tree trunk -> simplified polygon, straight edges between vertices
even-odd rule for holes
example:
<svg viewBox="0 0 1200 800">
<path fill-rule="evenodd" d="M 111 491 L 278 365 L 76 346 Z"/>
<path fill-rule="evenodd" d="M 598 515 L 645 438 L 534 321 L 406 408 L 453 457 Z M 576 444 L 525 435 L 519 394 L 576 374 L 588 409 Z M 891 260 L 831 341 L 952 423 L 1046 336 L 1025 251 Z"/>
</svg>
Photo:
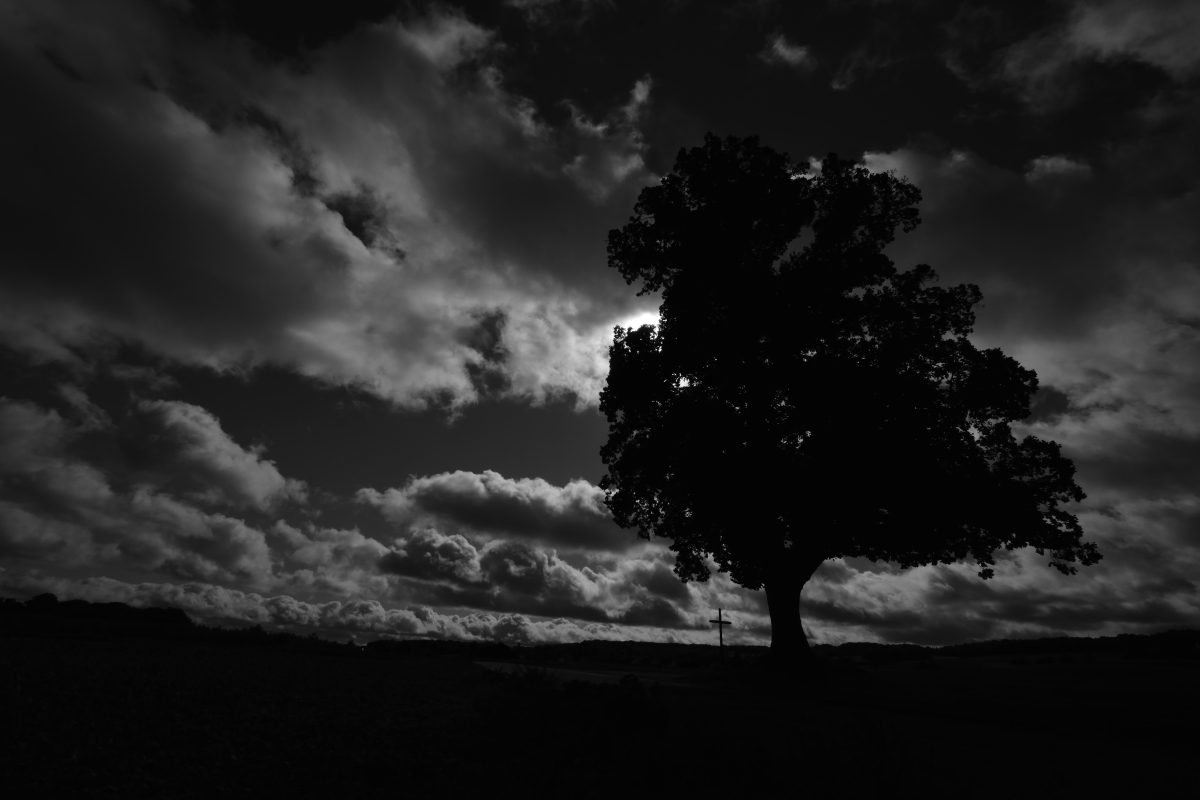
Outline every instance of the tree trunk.
<svg viewBox="0 0 1200 800">
<path fill-rule="evenodd" d="M 799 603 L 802 588 L 823 561 L 814 558 L 796 563 L 781 565 L 765 583 L 772 634 L 769 658 L 774 667 L 784 669 L 811 666 L 813 657 L 801 623 Z"/>
</svg>

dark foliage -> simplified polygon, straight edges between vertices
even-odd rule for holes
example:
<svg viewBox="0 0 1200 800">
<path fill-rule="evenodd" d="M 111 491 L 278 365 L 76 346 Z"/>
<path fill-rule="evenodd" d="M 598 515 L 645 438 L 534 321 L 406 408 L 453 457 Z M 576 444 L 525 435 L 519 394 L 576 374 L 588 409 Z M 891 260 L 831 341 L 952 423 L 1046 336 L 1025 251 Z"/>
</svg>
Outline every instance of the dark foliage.
<svg viewBox="0 0 1200 800">
<path fill-rule="evenodd" d="M 855 556 L 912 566 L 974 559 L 988 579 L 996 550 L 1032 546 L 1066 575 L 1100 558 L 1067 507 L 1085 497 L 1073 479 L 1074 467 L 1053 442 L 1014 438 L 1009 424 L 1028 417 L 1037 377 L 998 350 L 978 350 L 969 340 L 980 292 L 971 284 L 942 288 L 926 264 L 901 273 L 883 251 L 899 228 L 907 232 L 918 224 L 919 191 L 907 182 L 828 155 L 813 175 L 753 139 L 709 137 L 702 147 L 680 152 L 673 172 L 642 192 L 627 225 L 608 234 L 608 262 L 642 293 L 662 292 L 661 325 L 616 330 L 601 407 L 611 428 L 601 454 L 608 471 L 601 483 L 617 523 L 672 540 L 677 572 L 683 580 L 705 580 L 709 556 L 740 585 L 766 589 L 775 643 L 790 651 L 804 643 L 798 612 L 799 590 L 818 566 L 830 557 Z"/>
<path fill-rule="evenodd" d="M 42 593 L 21 604 L 7 599 L 0 608 L 0 613 L 14 613 L 23 610 L 30 614 L 75 619 L 124 622 L 156 626 L 173 626 L 186 629 L 193 628 L 193 622 L 182 609 L 153 607 L 139 608 L 118 602 L 92 603 L 81 600 L 70 600 L 61 602 L 52 593 Z"/>
</svg>

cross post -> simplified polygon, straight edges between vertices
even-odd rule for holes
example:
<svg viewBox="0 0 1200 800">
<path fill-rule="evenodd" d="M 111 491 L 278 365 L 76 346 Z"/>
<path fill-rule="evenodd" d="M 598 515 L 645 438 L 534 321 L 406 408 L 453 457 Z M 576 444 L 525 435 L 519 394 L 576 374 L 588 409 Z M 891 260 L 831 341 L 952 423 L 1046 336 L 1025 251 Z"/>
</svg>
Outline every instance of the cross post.
<svg viewBox="0 0 1200 800">
<path fill-rule="evenodd" d="M 723 650 L 723 627 L 732 624 L 730 621 L 726 621 L 722 619 L 722 609 L 718 608 L 718 618 L 714 620 L 710 619 L 710 623 L 718 625 L 719 639 L 719 651 L 722 665 L 724 661 Z"/>
</svg>

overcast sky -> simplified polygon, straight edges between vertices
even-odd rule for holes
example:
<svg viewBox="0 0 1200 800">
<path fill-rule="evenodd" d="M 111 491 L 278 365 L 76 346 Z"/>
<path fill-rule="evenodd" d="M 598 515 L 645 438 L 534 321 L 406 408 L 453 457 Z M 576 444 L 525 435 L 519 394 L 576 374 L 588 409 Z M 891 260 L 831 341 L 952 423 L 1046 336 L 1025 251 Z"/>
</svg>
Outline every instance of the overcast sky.
<svg viewBox="0 0 1200 800">
<path fill-rule="evenodd" d="M 656 320 L 656 298 L 638 297 L 606 263 L 605 234 L 628 218 L 639 191 L 669 171 L 680 148 L 700 145 L 705 133 L 754 136 L 800 163 L 834 152 L 906 178 L 922 189 L 922 225 L 890 248 L 900 269 L 928 262 L 946 283 L 975 282 L 985 294 L 974 342 L 1002 349 L 1038 373 L 1042 388 L 1021 431 L 1061 442 L 1088 496 L 1076 513 L 1105 560 L 1066 578 L 1032 552 L 1003 553 L 991 582 L 965 564 L 907 569 L 857 560 L 827 562 L 805 589 L 802 615 L 813 642 L 860 640 L 940 644 L 987 638 L 1144 632 L 1200 625 L 1200 144 L 1200 3 L 1117 0 L 1031 3 L 906 0 L 821 3 L 539 0 L 459 4 L 358 0 L 316 4 L 246 0 L 0 0 L 0 554 L 0 593 L 180 606 L 201 620 L 260 623 L 335 636 L 413 633 L 530 643 L 595 638 L 712 641 L 711 612 L 724 608 L 736 643 L 767 642 L 766 599 L 716 576 L 706 584 L 680 584 L 664 542 L 645 542 L 611 522 L 598 487 L 607 424 L 597 410 L 613 327 Z"/>
</svg>

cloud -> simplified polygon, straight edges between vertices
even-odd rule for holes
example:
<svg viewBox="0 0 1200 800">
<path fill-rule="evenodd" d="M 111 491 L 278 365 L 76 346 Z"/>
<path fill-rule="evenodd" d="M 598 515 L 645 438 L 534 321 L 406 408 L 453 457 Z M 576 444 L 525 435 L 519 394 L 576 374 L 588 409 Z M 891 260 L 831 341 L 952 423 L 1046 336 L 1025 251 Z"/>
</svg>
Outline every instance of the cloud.
<svg viewBox="0 0 1200 800">
<path fill-rule="evenodd" d="M 581 479 L 558 488 L 541 479 L 510 479 L 492 471 L 481 473 L 457 471 L 411 479 L 405 486 L 380 492 L 372 489 L 359 490 L 360 501 L 376 507 L 394 524 L 403 525 L 428 522 L 486 537 L 518 537 L 570 550 L 624 552 L 639 546 L 640 541 L 633 532 L 621 529 L 611 519 L 600 489 Z"/>
<path fill-rule="evenodd" d="M 482 54 L 492 42 L 492 34 L 453 12 L 430 17 L 406 28 L 398 26 L 396 33 L 402 42 L 420 54 L 440 71 L 452 69 Z"/>
<path fill-rule="evenodd" d="M 131 434 L 127 447 L 136 452 L 138 458 L 156 473 L 154 479 L 170 482 L 172 477 L 180 478 L 194 488 L 191 493 L 201 498 L 269 510 L 282 501 L 305 502 L 306 488 L 302 481 L 284 479 L 273 462 L 263 459 L 261 449 L 246 450 L 231 439 L 221 427 L 219 421 L 203 408 L 179 401 L 145 400 L 138 404 L 139 416 L 129 429 Z M 170 476 L 171 471 L 182 474 Z"/>
<path fill-rule="evenodd" d="M 502 613 L 517 613 L 628 625 L 652 625 L 668 628 L 696 628 L 696 599 L 691 590 L 675 577 L 660 551 L 626 558 L 598 558 L 593 553 L 571 564 L 555 551 L 519 539 L 497 538 L 484 541 L 458 534 L 445 534 L 433 528 L 415 528 L 378 562 L 381 572 L 402 577 L 393 594 L 407 602 Z"/>
<path fill-rule="evenodd" d="M 74 449 L 83 436 L 113 436 L 34 405 L 7 400 L 0 404 L 0 553 L 8 570 L 0 583 L 15 592 L 55 591 L 65 595 L 182 607 L 202 617 L 365 635 L 421 634 L 514 641 L 568 641 L 586 637 L 677 639 L 709 634 L 711 611 L 719 606 L 736 623 L 731 635 L 744 642 L 763 642 L 770 628 L 762 592 L 747 592 L 719 573 L 703 584 L 682 584 L 671 571 L 671 557 L 661 546 L 607 547 L 593 525 L 606 519 L 598 490 L 582 480 L 559 488 L 537 480 L 511 480 L 494 473 L 448 473 L 412 480 L 404 488 L 362 495 L 401 529 L 394 540 L 384 541 L 358 531 L 306 522 L 257 524 L 220 509 L 202 509 L 164 490 L 131 482 L 112 464 L 102 471 Z M 1057 575 L 1033 552 L 1000 553 L 996 579 L 984 584 L 963 564 L 902 570 L 857 559 L 825 563 L 805 589 L 802 614 L 814 641 L 831 643 L 851 639 L 939 644 L 970 638 L 1052 635 L 1106 635 L 1196 624 L 1195 575 L 1200 568 L 1200 506 L 1188 470 L 1197 460 L 1182 440 L 1154 441 L 1120 410 L 1086 405 L 1086 396 L 1053 389 L 1025 425 L 1064 440 L 1094 501 L 1079 510 L 1088 537 L 1098 541 L 1106 558 L 1083 580 Z M 30 566 L 58 570 L 85 565 L 148 577 L 140 587 L 101 578 L 81 582 L 37 574 Z M 1082 414 L 1102 414 L 1130 438 L 1072 436 Z M 1167 444 L 1179 444 L 1177 457 L 1165 458 Z M 555 542 L 574 546 L 560 555 Z"/>
<path fill-rule="evenodd" d="M 948 27 L 950 45 L 943 58 L 952 72 L 974 89 L 997 85 L 1009 87 L 1031 110 L 1040 113 L 1052 113 L 1078 102 L 1089 89 L 1089 82 L 1112 83 L 1117 69 L 1128 78 L 1136 74 L 1129 65 L 1149 67 L 1170 81 L 1184 83 L 1196 74 L 1200 61 L 1195 44 L 1200 36 L 1200 11 L 1186 0 L 1074 0 L 1062 14 L 1051 13 L 1031 32 L 1002 6 L 964 5 Z"/>
<path fill-rule="evenodd" d="M 1098 57 L 1131 56 L 1157 66 L 1180 80 L 1194 74 L 1200 66 L 1200 51 L 1196 46 L 1200 38 L 1200 8 L 1187 0 L 1107 0 L 1107 2 L 1080 2 L 1075 5 L 1067 28 L 1066 39 L 1078 52 L 1092 54 Z"/>
<path fill-rule="evenodd" d="M 0 398 L 0 463 L 0 474 L 4 479 L 4 487 L 15 495 L 22 495 L 29 501 L 40 505 L 53 506 L 66 502 L 88 507 L 108 502 L 113 494 L 100 470 L 65 454 L 66 449 L 85 428 L 74 426 L 55 411 L 43 409 L 31 403 Z"/>
<path fill-rule="evenodd" d="M 853 50 L 842 59 L 829 87 L 835 91 L 845 91 L 866 76 L 883 69 L 894 63 L 892 56 L 888 55 L 886 51 L 875 46 L 865 45 Z"/>
<path fill-rule="evenodd" d="M 683 584 L 673 575 L 671 557 L 661 546 L 634 542 L 606 518 L 599 490 L 581 480 L 560 488 L 535 479 L 515 480 L 492 473 L 448 473 L 416 478 L 397 490 L 360 493 L 361 500 L 380 509 L 400 530 L 394 540 L 375 539 L 358 530 L 282 521 L 258 524 L 221 508 L 199 508 L 164 488 L 130 481 L 117 464 L 91 465 L 74 446 L 85 436 L 115 436 L 115 430 L 85 430 L 87 398 L 69 406 L 80 422 L 28 403 L 0 402 L 0 551 L 12 574 L 32 580 L 28 564 L 57 570 L 81 565 L 146 576 L 156 586 L 154 602 L 201 610 L 210 617 L 306 626 L 314 630 L 388 633 L 437 631 L 436 635 L 554 641 L 589 635 L 638 637 L 651 630 L 661 639 L 707 630 L 712 609 L 723 607 L 741 641 L 762 641 L 770 628 L 762 592 L 747 592 L 717 573 L 705 584 Z M 1073 634 L 1100 635 L 1191 624 L 1196 617 L 1194 573 L 1200 568 L 1200 509 L 1189 474 L 1196 459 L 1183 438 L 1154 439 L 1120 406 L 1107 406 L 1069 387 L 1046 389 L 1025 426 L 1064 441 L 1093 500 L 1079 511 L 1088 537 L 1098 541 L 1106 558 L 1085 581 L 1057 576 L 1033 552 L 1001 553 L 995 581 L 985 584 L 960 565 L 901 570 L 856 559 L 826 563 L 803 593 L 803 615 L 814 640 L 833 643 L 850 639 L 938 644 L 969 638 Z M 176 407 L 196 443 L 223 441 L 203 411 Z M 236 509 L 237 498 L 217 499 Z"/>
<path fill-rule="evenodd" d="M 1167 318 L 1181 300 L 1180 290 L 1191 293 L 1190 272 L 1181 265 L 1196 262 L 1200 253 L 1187 221 L 1198 209 L 1194 196 L 1166 191 L 1172 179 L 1160 171 L 1168 163 L 1193 180 L 1200 169 L 1186 158 L 1191 128 L 1110 153 L 1100 164 L 1087 165 L 1061 154 L 1036 158 L 1023 175 L 989 164 L 970 152 L 935 153 L 915 148 L 864 155 L 871 169 L 894 169 L 922 189 L 922 227 L 898 240 L 891 251 L 902 264 L 929 262 L 950 282 L 971 281 L 981 285 L 986 302 L 978 330 L 989 338 L 1002 336 L 1053 341 L 1094 335 L 1106 326 L 1141 325 L 1138 337 L 1166 334 L 1151 330 L 1161 323 L 1182 333 L 1183 325 Z"/>
<path fill-rule="evenodd" d="M 795 44 L 791 42 L 782 34 L 777 34 L 769 39 L 766 46 L 759 57 L 769 64 L 777 64 L 789 67 L 809 69 L 815 65 L 815 61 L 808 47 Z"/>
<path fill-rule="evenodd" d="M 228 370 L 273 363 L 326 382 L 359 386 L 401 405 L 470 404 L 485 390 L 535 401 L 570 393 L 582 404 L 595 404 L 606 370 L 605 353 L 614 322 L 640 308 L 603 264 L 603 234 L 623 218 L 640 188 L 653 178 L 643 164 L 640 118 L 649 100 L 650 78 L 636 81 L 628 101 L 597 122 L 578 112 L 558 128 L 547 124 L 531 101 L 505 89 L 495 34 L 450 11 L 360 25 L 308 54 L 304 70 L 260 56 L 238 39 L 196 32 L 185 10 L 130 2 L 82 12 L 63 2 L 36 3 L 0 36 L 0 83 L 20 124 L 0 131 L 7 178 L 0 206 L 12 233 L 0 246 L 6 269 L 0 284 L 0 336 L 8 345 L 52 359 L 104 359 L 100 343 L 127 340 L 175 361 Z M 475 371 L 481 356 L 463 342 L 486 317 L 505 319 L 500 335 L 507 357 L 489 366 L 499 380 L 481 383 Z"/>
<path fill-rule="evenodd" d="M 73 424 L 54 411 L 7 399 L 0 401 L 0 525 L 0 549 L 9 557 L 59 566 L 114 564 L 183 578 L 267 585 L 274 579 L 271 557 L 264 533 L 243 520 L 218 511 L 205 511 L 132 480 L 115 464 L 104 469 L 86 460 L 75 448 L 89 426 Z M 247 464 L 222 464 L 218 453 L 207 453 L 216 478 L 247 475 L 233 468 Z M 126 488 L 114 488 L 114 480 Z"/>
<path fill-rule="evenodd" d="M 1027 181 L 1032 182 L 1060 179 L 1080 179 L 1088 177 L 1091 173 L 1091 168 L 1086 163 L 1082 163 L 1061 155 L 1036 157 L 1030 164 L 1029 169 L 1024 176 Z"/>
<path fill-rule="evenodd" d="M 203 623 L 227 624 L 231 622 L 262 625 L 273 629 L 341 635 L 348 634 L 368 639 L 412 635 L 470 641 L 500 641 L 515 645 L 574 642 L 600 639 L 706 643 L 711 635 L 708 631 L 675 630 L 601 622 L 590 623 L 558 618 L 532 618 L 523 614 L 448 614 L 420 605 L 392 609 L 375 600 L 335 600 L 318 603 L 307 602 L 288 595 L 263 595 L 200 582 L 132 584 L 108 578 L 65 579 L 0 570 L 0 593 L 25 597 L 49 590 L 62 599 L 81 599 L 93 602 L 122 602 L 141 607 L 178 607 Z"/>
<path fill-rule="evenodd" d="M 416 531 L 398 547 L 383 555 L 379 562 L 380 571 L 410 578 L 435 581 L 442 580 L 461 585 L 466 585 L 482 583 L 481 568 L 478 549 L 462 535 L 456 534 L 447 536 L 429 528 Z"/>
<path fill-rule="evenodd" d="M 59 388 L 59 395 L 64 400 L 79 414 L 82 419 L 81 430 L 104 430 L 110 428 L 113 423 L 107 412 L 90 401 L 85 392 L 77 386 L 72 384 L 61 384 Z"/>
<path fill-rule="evenodd" d="M 143 387 L 150 392 L 159 392 L 167 389 L 178 388 L 178 383 L 172 376 L 158 372 L 154 368 L 117 363 L 105 364 L 105 373 L 116 380 Z"/>
<path fill-rule="evenodd" d="M 802 600 L 802 614 L 807 628 L 826 642 L 858 639 L 938 645 L 985 639 L 1115 635 L 1122 632 L 1150 632 L 1196 625 L 1200 618 L 1200 606 L 1194 600 L 1195 587 L 1186 567 L 1148 582 L 1149 576 L 1106 562 L 1099 579 L 1082 581 L 1053 573 L 1032 553 L 1004 554 L 994 580 L 983 581 L 964 565 L 940 565 L 893 573 L 851 569 L 842 581 L 830 581 L 818 575 L 809 585 Z"/>
<path fill-rule="evenodd" d="M 594 9 L 607 4 L 606 0 L 575 0 L 569 3 L 562 0 L 505 0 L 505 5 L 520 11 L 530 25 L 546 25 L 560 23 L 568 23 L 575 26 L 580 26 L 590 20 Z"/>
<path fill-rule="evenodd" d="M 562 170 L 595 201 L 602 201 L 624 185 L 628 177 L 644 172 L 642 153 L 645 148 L 639 128 L 640 119 L 650 100 L 652 81 L 648 76 L 635 82 L 627 103 L 615 111 L 608 120 L 598 123 L 588 120 L 577 108 L 571 107 L 571 121 L 577 140 L 575 148 L 579 153 Z"/>
<path fill-rule="evenodd" d="M 1197 444 L 1200 440 L 1200 327 L 1196 325 L 1200 247 L 1191 219 L 1200 215 L 1195 192 L 1174 187 L 1194 186 L 1200 170 L 1194 158 L 1195 100 L 1176 97 L 1177 130 L 1148 127 L 1144 139 L 1113 147 L 1086 162 L 1074 155 L 1051 154 L 1033 160 L 1024 170 L 998 167 L 969 152 L 933 152 L 915 147 L 864 156 L 869 167 L 905 175 L 923 191 L 921 228 L 899 239 L 889 251 L 900 267 L 929 262 L 942 276 L 942 285 L 968 281 L 981 286 L 984 298 L 973 338 L 980 346 L 997 346 L 1038 372 L 1041 384 L 1029 416 L 1015 431 L 1057 441 L 1077 466 L 1077 478 L 1089 498 L 1076 509 L 1088 540 L 1095 540 L 1105 559 L 1084 580 L 1057 579 L 1033 553 L 1013 554 L 992 583 L 976 583 L 948 567 L 868 575 L 861 564 L 835 582 L 818 576 L 807 594 L 817 635 L 847 635 L 847 627 L 891 641 L 948 642 L 956 639 L 1048 635 L 1107 635 L 1197 624 L 1190 573 L 1197 568 L 1189 524 L 1197 496 Z"/>
<path fill-rule="evenodd" d="M 89 532 L 78 525 L 53 519 L 46 519 L 31 513 L 13 503 L 0 500 L 0 557 L 40 561 L 56 562 L 68 566 L 77 566 L 89 563 L 96 555 Z"/>
<path fill-rule="evenodd" d="M 204 408 L 175 401 L 136 402 L 133 422 L 94 431 L 86 422 L 92 402 L 80 393 L 69 406 L 81 422 L 29 403 L 0 400 L 0 556 L 6 563 L 60 570 L 85 565 L 95 571 L 224 586 L 227 590 L 293 592 L 302 600 L 392 601 L 499 614 L 525 614 L 595 623 L 694 629 L 703 615 L 696 593 L 673 576 L 665 548 L 646 544 L 637 547 L 609 520 L 600 490 L 581 480 L 560 488 L 537 479 L 511 480 L 494 473 L 449 473 L 411 480 L 404 488 L 359 494 L 401 529 L 399 536 L 386 542 L 355 529 L 318 525 L 311 517 L 294 524 L 279 517 L 280 502 L 295 486 L 259 453 L 236 445 Z M 133 453 L 129 462 L 111 455 Z"/>
<path fill-rule="evenodd" d="M 1048 419 L 1030 421 L 1036 432 L 1064 442 L 1081 459 L 1099 451 L 1137 453 L 1130 440 L 1146 437 L 1151 451 L 1166 437 L 1185 442 L 1200 434 L 1199 373 L 1192 366 L 1199 342 L 1194 322 L 1200 245 L 1190 220 L 1200 212 L 1195 195 L 1163 191 L 1169 179 L 1158 170 L 1168 162 L 1195 181 L 1200 169 L 1175 157 L 1190 134 L 1181 133 L 1126 149 L 1086 168 L 1065 156 L 1038 158 L 1024 175 L 996 167 L 969 153 L 934 154 L 911 149 L 865 156 L 875 169 L 895 169 L 923 190 L 922 227 L 897 241 L 890 252 L 902 266 L 926 261 L 939 271 L 945 283 L 973 282 L 982 288 L 984 300 L 974 336 L 982 345 L 999 346 L 1039 373 L 1043 386 L 1051 386 L 1057 399 Z"/>
</svg>

